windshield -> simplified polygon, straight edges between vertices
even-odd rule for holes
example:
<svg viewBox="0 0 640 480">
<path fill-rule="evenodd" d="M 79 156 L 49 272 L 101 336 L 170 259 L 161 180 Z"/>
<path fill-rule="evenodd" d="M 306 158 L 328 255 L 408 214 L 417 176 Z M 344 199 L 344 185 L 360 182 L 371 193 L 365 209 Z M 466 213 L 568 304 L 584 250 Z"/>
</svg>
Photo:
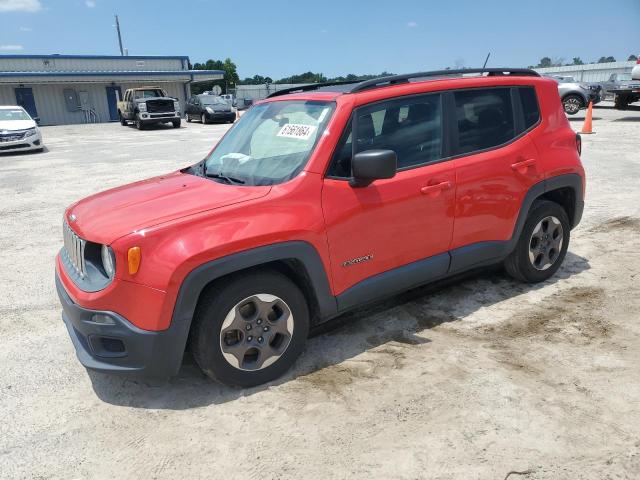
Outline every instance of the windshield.
<svg viewBox="0 0 640 480">
<path fill-rule="evenodd" d="M 302 170 L 327 124 L 335 107 L 334 102 L 308 101 L 277 101 L 257 105 L 251 108 L 220 142 L 205 161 L 205 174 L 222 182 L 249 185 L 272 185 L 286 181 L 294 177 Z"/>
<path fill-rule="evenodd" d="M 199 97 L 200 101 L 203 105 L 228 105 L 226 101 L 220 97 L 214 96 L 204 95 Z"/>
<path fill-rule="evenodd" d="M 149 89 L 151 90 L 136 90 L 134 94 L 134 98 L 138 99 L 139 98 L 143 98 L 164 97 L 163 93 L 159 90 L 153 90 Z"/>
<path fill-rule="evenodd" d="M 620 81 L 631 81 L 632 79 L 632 78 L 631 74 L 620 74 L 617 76 L 617 80 Z"/>
<path fill-rule="evenodd" d="M 31 120 L 30 116 L 22 109 L 0 109 L 0 121 L 24 120 Z"/>
</svg>

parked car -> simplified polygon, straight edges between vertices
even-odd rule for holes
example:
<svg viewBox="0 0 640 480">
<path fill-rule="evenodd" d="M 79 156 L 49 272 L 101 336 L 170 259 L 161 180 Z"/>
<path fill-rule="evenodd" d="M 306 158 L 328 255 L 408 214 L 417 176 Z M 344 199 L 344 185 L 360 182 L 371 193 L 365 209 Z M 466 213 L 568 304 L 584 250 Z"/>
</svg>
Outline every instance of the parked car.
<svg viewBox="0 0 640 480">
<path fill-rule="evenodd" d="M 636 65 L 632 70 L 631 74 L 622 81 L 612 85 L 608 91 L 613 97 L 615 109 L 624 110 L 632 103 L 640 101 L 640 59 Z"/>
<path fill-rule="evenodd" d="M 228 104 L 234 107 L 238 106 L 237 105 L 237 102 L 235 96 L 232 94 L 223 94 L 219 96 L 225 100 Z"/>
<path fill-rule="evenodd" d="M 18 152 L 25 151 L 42 151 L 44 146 L 41 131 L 37 124 L 38 118 L 32 118 L 21 106 L 0 106 L 0 153 Z"/>
<path fill-rule="evenodd" d="M 200 121 L 204 124 L 211 122 L 228 122 L 233 123 L 236 118 L 236 113 L 235 109 L 219 96 L 201 94 L 192 96 L 187 103 L 185 109 L 185 117 L 188 123 L 195 119 Z"/>
<path fill-rule="evenodd" d="M 141 130 L 151 125 L 162 123 L 171 123 L 174 128 L 179 128 L 181 124 L 181 120 L 180 105 L 178 99 L 168 96 L 164 90 L 159 87 L 152 86 L 129 89 L 126 90 L 122 101 L 117 101 L 118 114 L 121 125 L 126 126 L 129 121 L 133 121 L 136 127 Z"/>
<path fill-rule="evenodd" d="M 600 95 L 601 87 L 598 85 L 588 85 L 584 83 L 576 81 L 573 77 L 569 76 L 550 75 L 549 77 L 558 82 L 558 91 L 566 114 L 571 115 L 577 114 L 580 110 L 586 108 L 591 101 L 594 105 L 600 102 L 601 98 Z"/>
<path fill-rule="evenodd" d="M 271 381 L 288 370 L 302 351 L 310 328 L 338 315 L 405 290 L 469 270 L 502 263 L 512 277 L 525 282 L 544 282 L 556 272 L 565 258 L 572 230 L 582 218 L 585 175 L 580 159 L 581 142 L 563 113 L 556 83 L 526 69 L 485 69 L 487 75 L 469 76 L 481 69 L 450 72 L 468 76 L 434 80 L 442 71 L 385 77 L 352 84 L 316 84 L 278 92 L 253 106 L 202 161 L 176 172 L 103 192 L 72 204 L 64 213 L 64 246 L 56 258 L 56 283 L 66 325 L 81 363 L 92 370 L 164 379 L 177 373 L 187 347 L 205 374 L 226 384 L 249 386 Z"/>
</svg>

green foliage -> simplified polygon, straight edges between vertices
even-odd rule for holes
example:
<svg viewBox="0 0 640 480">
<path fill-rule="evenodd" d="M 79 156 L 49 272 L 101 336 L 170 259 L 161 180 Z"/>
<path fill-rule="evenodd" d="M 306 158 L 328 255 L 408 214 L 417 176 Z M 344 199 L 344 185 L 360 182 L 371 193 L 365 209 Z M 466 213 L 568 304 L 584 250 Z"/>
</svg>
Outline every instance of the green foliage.
<svg viewBox="0 0 640 480">
<path fill-rule="evenodd" d="M 603 57 L 605 56 L 601 57 L 600 58 L 597 62 L 598 63 L 604 63 L 615 62 L 616 60 L 613 56 Z"/>
<path fill-rule="evenodd" d="M 573 60 L 572 65 L 584 65 L 584 63 L 581 59 L 580 57 L 573 57 Z"/>
<path fill-rule="evenodd" d="M 632 54 L 628 57 L 627 61 L 637 61 L 638 59 L 638 57 L 636 55 Z"/>
<path fill-rule="evenodd" d="M 234 88 L 240 81 L 237 71 L 237 65 L 229 58 L 227 58 L 223 61 L 210 59 L 203 63 L 195 63 L 190 67 L 195 70 L 224 70 L 224 76 L 223 80 L 193 84 L 191 90 L 193 94 L 198 94 L 212 89 L 214 85 L 220 85 L 225 94 L 228 88 Z"/>
</svg>

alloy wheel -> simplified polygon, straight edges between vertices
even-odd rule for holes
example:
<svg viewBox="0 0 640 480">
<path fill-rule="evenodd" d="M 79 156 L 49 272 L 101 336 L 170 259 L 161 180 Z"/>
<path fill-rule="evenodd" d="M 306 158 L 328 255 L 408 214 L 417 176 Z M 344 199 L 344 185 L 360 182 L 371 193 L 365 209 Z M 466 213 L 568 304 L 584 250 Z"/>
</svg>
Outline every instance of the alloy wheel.
<svg viewBox="0 0 640 480">
<path fill-rule="evenodd" d="M 562 225 L 559 219 L 554 216 L 548 216 L 539 221 L 532 233 L 529 243 L 529 259 L 533 267 L 537 270 L 546 270 L 552 266 L 559 257 L 562 249 L 564 234 Z"/>
<path fill-rule="evenodd" d="M 563 102 L 565 111 L 569 114 L 573 114 L 577 113 L 580 109 L 581 103 L 577 98 L 573 97 L 569 97 Z"/>
<path fill-rule="evenodd" d="M 235 305 L 227 314 L 220 329 L 220 347 L 224 358 L 232 366 L 241 370 L 254 371 L 263 369 L 271 365 L 283 355 L 291 342 L 294 326 L 294 319 L 290 308 L 282 299 L 274 295 L 261 293 L 246 298 Z"/>
</svg>

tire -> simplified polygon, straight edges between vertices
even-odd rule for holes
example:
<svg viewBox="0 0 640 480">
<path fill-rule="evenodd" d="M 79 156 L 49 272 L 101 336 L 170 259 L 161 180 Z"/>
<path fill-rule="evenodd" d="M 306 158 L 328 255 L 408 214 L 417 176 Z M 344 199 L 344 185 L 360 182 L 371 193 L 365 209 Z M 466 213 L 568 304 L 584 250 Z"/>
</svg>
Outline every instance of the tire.
<svg viewBox="0 0 640 480">
<path fill-rule="evenodd" d="M 181 120 L 176 120 L 172 122 L 173 127 L 176 128 L 180 128 L 181 126 Z"/>
<path fill-rule="evenodd" d="M 541 199 L 533 204 L 514 250 L 504 262 L 505 269 L 509 275 L 518 280 L 529 283 L 536 283 L 544 281 L 553 276 L 560 267 L 566 255 L 570 239 L 570 225 L 568 217 L 564 209 L 557 203 Z M 560 243 L 554 234 L 559 231 Z M 547 224 L 545 229 L 545 220 Z"/>
<path fill-rule="evenodd" d="M 127 126 L 127 122 L 125 118 L 124 118 L 120 112 L 117 114 L 119 115 L 119 119 L 121 126 Z"/>
<path fill-rule="evenodd" d="M 201 115 L 201 123 L 203 124 L 207 124 L 208 122 L 205 114 L 203 112 Z"/>
<path fill-rule="evenodd" d="M 614 108 L 618 110 L 625 110 L 628 108 L 628 104 L 627 99 L 623 96 L 617 94 L 615 95 L 614 96 Z"/>
<path fill-rule="evenodd" d="M 203 293 L 195 312 L 190 338 L 191 351 L 196 362 L 207 376 L 224 384 L 243 387 L 250 387 L 274 380 L 284 374 L 292 365 L 303 350 L 309 331 L 309 312 L 305 297 L 297 286 L 285 276 L 275 271 L 266 270 L 245 274 L 238 274 L 215 284 Z M 271 316 L 278 316 L 272 321 Z M 259 331 L 259 337 L 254 336 Z"/>
<path fill-rule="evenodd" d="M 138 130 L 143 130 L 145 127 L 145 125 L 138 115 L 136 115 L 135 120 L 135 125 Z"/>
<path fill-rule="evenodd" d="M 578 113 L 580 109 L 584 108 L 584 102 L 582 98 L 578 95 L 573 94 L 569 94 L 562 99 L 563 108 L 566 114 L 570 115 L 574 115 Z"/>
<path fill-rule="evenodd" d="M 191 116 L 190 118 L 189 114 L 185 114 L 185 118 L 188 123 L 192 122 L 191 121 Z"/>
</svg>

